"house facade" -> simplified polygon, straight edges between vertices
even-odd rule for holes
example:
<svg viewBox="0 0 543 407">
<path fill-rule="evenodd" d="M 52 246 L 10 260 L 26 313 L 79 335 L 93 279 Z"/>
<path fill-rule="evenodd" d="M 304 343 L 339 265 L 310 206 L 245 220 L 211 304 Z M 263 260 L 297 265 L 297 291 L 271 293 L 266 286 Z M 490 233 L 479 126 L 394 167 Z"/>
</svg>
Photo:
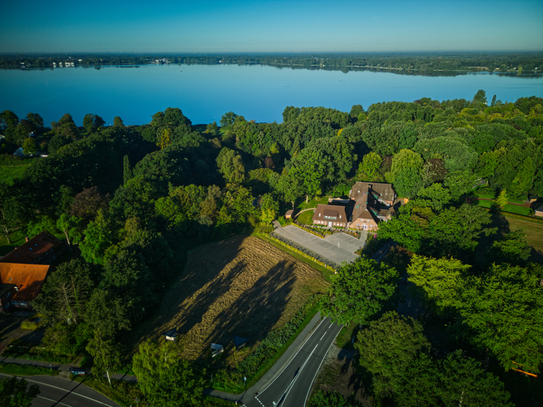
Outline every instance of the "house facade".
<svg viewBox="0 0 543 407">
<path fill-rule="evenodd" d="M 314 224 L 322 226 L 347 228 L 370 231 L 377 231 L 379 227 L 379 222 L 385 222 L 391 219 L 395 212 L 394 206 L 397 196 L 391 184 L 381 183 L 358 182 L 352 186 L 349 196 L 349 200 L 347 205 L 318 205 L 312 219 Z"/>
<path fill-rule="evenodd" d="M 312 219 L 314 224 L 319 225 L 331 227 L 347 227 L 348 223 L 348 218 L 346 214 L 345 207 L 340 205 L 329 205 L 319 204 L 315 211 Z"/>
</svg>

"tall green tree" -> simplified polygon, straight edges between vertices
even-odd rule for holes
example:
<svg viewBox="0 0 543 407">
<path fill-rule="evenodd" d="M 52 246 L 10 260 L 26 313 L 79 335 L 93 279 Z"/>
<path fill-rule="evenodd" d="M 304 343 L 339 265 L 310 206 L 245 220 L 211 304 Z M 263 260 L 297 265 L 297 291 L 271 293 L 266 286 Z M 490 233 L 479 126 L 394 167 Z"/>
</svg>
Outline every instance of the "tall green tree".
<svg viewBox="0 0 543 407">
<path fill-rule="evenodd" d="M 440 365 L 439 378 L 440 386 L 435 390 L 438 396 L 444 406 L 486 406 L 509 407 L 514 405 L 509 401 L 510 395 L 504 388 L 504 384 L 494 375 L 484 370 L 479 362 L 462 354 L 461 350 L 449 354 L 445 360 L 441 361 Z"/>
<path fill-rule="evenodd" d="M 462 264 L 459 260 L 452 259 L 437 259 L 418 255 L 414 255 L 408 268 L 409 280 L 422 289 L 427 302 L 437 308 L 437 312 L 443 312 L 444 310 L 458 306 L 459 294 L 462 291 L 463 283 L 471 266 Z"/>
<path fill-rule="evenodd" d="M 133 358 L 133 370 L 137 377 L 139 385 L 151 407 L 176 407 L 181 405 L 195 407 L 201 405 L 203 398 L 203 391 L 205 387 L 204 372 L 200 370 L 190 362 L 181 357 L 181 349 L 178 344 L 167 342 L 160 344 L 150 341 L 140 344 L 139 351 Z"/>
<path fill-rule="evenodd" d="M 110 371 L 114 370 L 120 367 L 121 361 L 121 352 L 118 344 L 111 338 L 108 339 L 99 329 L 91 340 L 90 339 L 86 347 L 87 352 L 92 356 L 94 364 L 93 367 L 93 373 L 100 375 L 106 374 L 110 387 L 111 385 Z"/>
<path fill-rule="evenodd" d="M 13 377 L 0 380 L 0 404 L 4 407 L 30 407 L 33 401 L 40 393 L 39 387 L 35 384 L 29 386 L 27 381 L 23 378 Z"/>
<path fill-rule="evenodd" d="M 480 278 L 474 278 L 467 282 L 461 298 L 462 304 L 459 311 L 462 317 L 463 322 L 472 329 L 474 333 L 472 339 L 475 344 L 491 352 L 505 369 L 511 369 L 517 366 L 514 362 L 523 366 L 523 370 L 535 373 L 539 373 L 539 367 L 543 361 L 543 355 L 540 351 L 543 347 L 543 287 L 540 283 L 543 272 L 541 266 L 533 264 L 528 268 L 503 264 L 492 266 L 490 271 Z"/>
<path fill-rule="evenodd" d="M 372 321 L 368 327 L 360 331 L 357 336 L 357 341 L 354 346 L 359 352 L 360 356 L 359 361 L 360 365 L 369 371 L 373 377 L 373 388 L 376 395 L 380 397 L 392 397 L 399 391 L 404 373 L 409 366 L 417 357 L 419 353 L 429 350 L 430 345 L 423 333 L 423 327 L 419 322 L 409 317 L 398 316 L 395 311 L 385 313 L 378 321 Z"/>
<path fill-rule="evenodd" d="M 396 269 L 385 264 L 376 262 L 366 258 L 360 258 L 354 263 L 345 265 L 339 269 L 332 282 L 322 303 L 322 311 L 340 324 L 349 324 L 354 322 L 360 324 L 366 324 L 373 318 L 383 311 L 394 308 L 397 297 L 397 284 L 399 275 Z"/>
<path fill-rule="evenodd" d="M 65 322 L 75 324 L 79 323 L 84 318 L 86 311 L 88 302 L 95 285 L 96 271 L 93 266 L 81 260 L 72 260 L 72 261 L 60 264 L 56 271 L 49 276 L 44 284 L 40 293 L 33 302 L 33 306 L 42 316 L 43 322 L 48 325 L 52 325 L 58 322 Z"/>
<path fill-rule="evenodd" d="M 505 208 L 505 207 L 508 203 L 509 198 L 507 193 L 505 189 L 503 189 L 496 200 L 497 205 L 502 209 Z"/>
<path fill-rule="evenodd" d="M 363 159 L 358 168 L 357 178 L 363 181 L 374 181 L 379 180 L 380 176 L 380 172 L 379 172 L 382 162 L 382 158 L 377 154 L 373 152 L 369 152 L 368 154 L 364 155 Z"/>
</svg>

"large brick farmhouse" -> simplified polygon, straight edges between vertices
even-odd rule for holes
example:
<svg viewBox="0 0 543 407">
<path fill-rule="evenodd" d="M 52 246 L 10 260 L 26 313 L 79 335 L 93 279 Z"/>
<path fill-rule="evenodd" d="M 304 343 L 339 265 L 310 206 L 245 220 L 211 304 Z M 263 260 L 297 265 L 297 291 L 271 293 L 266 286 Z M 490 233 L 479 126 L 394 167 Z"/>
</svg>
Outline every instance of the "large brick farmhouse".
<svg viewBox="0 0 543 407">
<path fill-rule="evenodd" d="M 45 231 L 30 240 L 27 239 L 26 243 L 19 247 L 0 259 L 0 314 L 12 306 L 19 308 L 30 308 L 30 301 L 34 300 L 41 291 L 41 289 L 50 270 L 50 264 L 63 253 L 64 245 L 61 241 L 51 234 Z"/>
<path fill-rule="evenodd" d="M 351 228 L 360 230 L 377 231 L 379 222 L 390 220 L 394 214 L 394 210 L 393 206 L 397 196 L 391 184 L 385 183 L 357 182 L 352 188 L 350 192 L 348 204 L 330 205 L 318 205 L 312 219 L 314 224 L 331 227 Z"/>
</svg>

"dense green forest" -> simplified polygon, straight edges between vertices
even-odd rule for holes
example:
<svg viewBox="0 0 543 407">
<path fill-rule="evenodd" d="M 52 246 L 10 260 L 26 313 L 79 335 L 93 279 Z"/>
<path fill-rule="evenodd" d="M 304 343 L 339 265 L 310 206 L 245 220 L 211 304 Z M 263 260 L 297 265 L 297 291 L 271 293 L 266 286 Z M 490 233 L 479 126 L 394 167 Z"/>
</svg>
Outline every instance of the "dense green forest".
<svg viewBox="0 0 543 407">
<path fill-rule="evenodd" d="M 522 98 L 506 104 L 479 91 L 472 100 L 433 100 L 425 98 L 410 103 L 394 102 L 374 104 L 366 109 L 356 104 L 349 113 L 320 107 L 286 107 L 282 123 L 257 123 L 228 111 L 219 121 L 197 129 L 178 107 L 155 113 L 148 125 L 126 127 L 118 116 L 109 128 L 98 115 L 86 114 L 83 127 L 77 127 L 69 113 L 47 127 L 37 112 L 20 119 L 12 111 L 3 111 L 0 122 L 2 163 L 13 163 L 12 152 L 20 146 L 28 154 L 48 156 L 23 159 L 29 164 L 22 175 L 0 181 L 0 222 L 7 241 L 16 229 L 30 235 L 46 230 L 65 237 L 81 257 L 61 264 L 49 278 L 34 304 L 47 328 L 43 344 L 54 353 L 73 355 L 86 350 L 103 371 L 117 366 L 124 338 L 135 326 L 154 314 L 169 283 L 183 271 L 187 251 L 197 245 L 267 225 L 300 200 L 325 195 L 344 196 L 356 180 L 391 182 L 399 195 L 410 199 L 393 220 L 381 226 L 378 238 L 392 238 L 405 250 L 380 266 L 364 259 L 341 270 L 330 288 L 331 296 L 345 299 L 343 311 L 338 313 L 339 301 L 323 300 L 322 309 L 365 327 L 359 334 L 360 354 L 370 348 L 376 352 L 360 360 L 360 369 L 370 377 L 375 398 L 397 405 L 452 405 L 463 372 L 471 372 L 469 394 L 477 392 L 489 397 L 472 400 L 470 405 L 508 405 L 509 395 L 496 375 L 484 371 L 490 363 L 497 375 L 521 365 L 526 372 L 539 373 L 543 357 L 543 269 L 532 261 L 523 232 L 513 233 L 492 223 L 495 215 L 471 202 L 477 187 L 518 199 L 543 197 L 543 98 Z M 388 312 L 397 300 L 397 277 L 400 270 L 407 270 L 432 318 L 445 322 L 458 350 L 439 358 L 422 333 L 421 323 Z M 381 294 L 352 308 L 348 289 L 365 281 Z M 178 367 L 180 377 L 198 377 L 198 365 L 183 361 Z M 380 336 L 396 327 L 398 338 L 388 338 L 391 346 L 383 346 Z M 397 364 L 383 367 L 393 352 L 398 353 Z M 188 394 L 209 384 L 196 379 Z M 446 387 L 434 395 L 435 380 Z M 150 357 L 161 352 L 148 344 Z M 512 400 L 521 406 L 521 398 L 515 393 Z M 151 406 L 154 395 L 147 389 Z M 421 392 L 408 397 L 417 387 Z"/>
<path fill-rule="evenodd" d="M 181 55 L 177 54 L 123 54 L 119 55 L 107 54 L 7 55 L 0 56 L 0 69 L 53 68 L 53 62 L 73 62 L 74 66 L 89 67 L 98 67 L 104 65 L 138 65 L 158 63 L 190 64 L 205 64 L 209 65 L 224 64 L 249 65 L 263 65 L 296 69 L 311 69 L 340 70 L 346 72 L 350 70 L 372 69 L 383 70 L 400 74 L 431 75 L 455 75 L 468 72 L 491 72 L 519 74 L 540 74 L 543 68 L 543 54 L 539 52 L 491 53 L 461 52 L 450 52 L 446 53 L 380 53 L 358 54 L 261 54 L 257 55 L 241 54 L 210 55 L 206 54 Z"/>
</svg>

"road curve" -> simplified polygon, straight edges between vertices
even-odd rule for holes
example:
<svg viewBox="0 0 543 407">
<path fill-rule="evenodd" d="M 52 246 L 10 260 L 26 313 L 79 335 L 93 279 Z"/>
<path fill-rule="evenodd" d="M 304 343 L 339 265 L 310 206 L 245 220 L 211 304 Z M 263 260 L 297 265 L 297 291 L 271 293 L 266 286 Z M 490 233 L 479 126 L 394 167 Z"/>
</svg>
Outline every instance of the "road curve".
<svg viewBox="0 0 543 407">
<path fill-rule="evenodd" d="M 31 376 L 23 378 L 31 385 L 37 384 L 41 392 L 32 402 L 32 407 L 50 407 L 54 406 L 63 407 L 121 407 L 120 405 L 112 401 L 103 395 L 96 391 L 87 387 L 81 383 L 64 379 L 58 377 L 44 376 Z M 11 377 L 11 375 L 0 374 L 0 379 Z"/>
<path fill-rule="evenodd" d="M 255 394 L 243 399 L 244 405 L 248 407 L 298 407 L 305 406 L 312 386 L 331 345 L 342 328 L 328 318 L 324 318 L 307 339 L 291 360 L 276 377 L 276 378 Z"/>
</svg>

